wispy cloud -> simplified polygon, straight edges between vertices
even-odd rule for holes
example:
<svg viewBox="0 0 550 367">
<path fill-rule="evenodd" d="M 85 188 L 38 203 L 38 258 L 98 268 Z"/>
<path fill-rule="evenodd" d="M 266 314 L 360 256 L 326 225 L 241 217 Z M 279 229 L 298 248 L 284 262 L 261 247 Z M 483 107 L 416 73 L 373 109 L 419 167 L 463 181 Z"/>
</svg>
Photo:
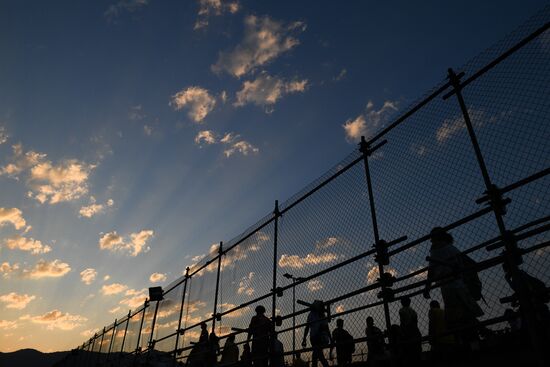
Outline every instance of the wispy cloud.
<svg viewBox="0 0 550 367">
<path fill-rule="evenodd" d="M 88 319 L 84 317 L 79 315 L 73 315 L 68 313 L 64 313 L 56 309 L 53 310 L 42 315 L 35 316 L 25 315 L 19 318 L 22 320 L 28 320 L 34 323 L 46 325 L 47 329 L 51 330 L 55 329 L 64 330 L 72 330 L 84 324 Z"/>
<path fill-rule="evenodd" d="M 99 244 L 99 249 L 115 252 L 119 251 L 128 253 L 131 256 L 137 256 L 138 254 L 146 252 L 150 250 L 150 246 L 147 246 L 147 242 L 154 236 L 154 230 L 142 230 L 138 232 L 129 234 L 129 238 L 118 235 L 116 231 L 109 232 L 104 234 L 100 237 Z"/>
<path fill-rule="evenodd" d="M 127 286 L 119 283 L 111 283 L 113 284 L 103 285 L 101 289 L 101 293 L 104 295 L 113 295 L 121 293 L 127 290 L 128 288 Z"/>
<path fill-rule="evenodd" d="M 1 320 L 0 321 L 0 329 L 3 330 L 10 330 L 17 329 L 18 326 L 17 321 Z"/>
<path fill-rule="evenodd" d="M 98 204 L 96 201 L 95 197 L 91 196 L 90 199 L 90 204 L 86 206 L 82 206 L 79 211 L 79 216 L 81 217 L 90 218 L 105 211 L 106 208 L 111 207 L 115 204 L 113 199 L 109 199 L 103 204 Z"/>
<path fill-rule="evenodd" d="M 110 5 L 104 13 L 107 20 L 112 21 L 119 17 L 125 12 L 133 13 L 139 10 L 148 4 L 148 0 L 120 0 L 115 3 Z"/>
<path fill-rule="evenodd" d="M 200 145 L 203 143 L 208 145 L 215 144 L 216 142 L 216 138 L 215 133 L 211 130 L 204 130 L 198 132 L 194 140 L 196 145 Z"/>
<path fill-rule="evenodd" d="M 25 278 L 36 279 L 61 277 L 65 275 L 70 272 L 71 268 L 69 264 L 65 263 L 60 260 L 56 259 L 52 261 L 48 261 L 43 259 L 40 259 L 35 266 L 29 269 L 23 269 L 23 277 Z"/>
<path fill-rule="evenodd" d="M 207 89 L 196 86 L 191 86 L 175 94 L 172 98 L 169 104 L 176 110 L 186 109 L 188 112 L 188 117 L 197 123 L 202 123 L 206 117 L 214 108 L 216 104 L 216 99 L 211 95 Z"/>
<path fill-rule="evenodd" d="M 217 73 L 225 72 L 236 77 L 240 77 L 251 72 L 257 68 L 266 64 L 272 61 L 280 55 L 290 50 L 299 44 L 299 42 L 295 35 L 305 30 L 306 26 L 303 22 L 294 22 L 290 24 L 286 24 L 273 20 L 267 16 L 263 17 L 259 17 L 252 15 L 245 17 L 245 30 L 244 39 L 232 51 L 220 53 L 216 64 L 212 65 L 212 70 Z"/>
<path fill-rule="evenodd" d="M 234 14 L 239 11 L 240 7 L 240 3 L 235 0 L 199 0 L 199 7 L 198 16 L 193 29 L 197 30 L 208 26 L 209 22 L 209 17 L 214 16 L 220 16 L 225 13 Z"/>
<path fill-rule="evenodd" d="M 309 253 L 305 257 L 301 257 L 297 255 L 293 255 L 283 254 L 280 258 L 278 263 L 280 267 L 285 267 L 301 269 L 309 265 L 317 265 L 332 262 L 338 259 L 339 256 L 335 253 L 327 252 L 328 253 L 318 254 Z"/>
<path fill-rule="evenodd" d="M 15 250 L 27 251 L 34 255 L 42 254 L 50 252 L 52 250 L 50 246 L 42 244 L 41 241 L 19 235 L 15 235 L 5 239 L 4 244 L 8 249 Z"/>
<path fill-rule="evenodd" d="M 273 112 L 273 107 L 279 99 L 288 94 L 293 93 L 304 92 L 307 88 L 308 80 L 302 80 L 286 81 L 282 79 L 268 75 L 267 73 L 261 73 L 255 80 L 244 82 L 241 90 L 237 92 L 235 105 L 233 106 L 240 107 L 251 103 L 264 108 L 267 113 Z"/>
<path fill-rule="evenodd" d="M 342 242 L 342 240 L 336 237 L 328 237 L 324 239 L 317 241 L 316 245 L 314 246 L 318 249 L 324 249 L 335 246 L 337 244 Z"/>
<path fill-rule="evenodd" d="M 94 282 L 97 276 L 97 272 L 95 269 L 91 268 L 87 268 L 80 273 L 81 281 L 87 285 L 89 285 Z"/>
<path fill-rule="evenodd" d="M 119 303 L 119 304 L 127 306 L 132 309 L 135 309 L 143 305 L 145 300 L 147 297 L 147 289 L 138 290 L 130 289 L 125 292 L 125 296 Z"/>
<path fill-rule="evenodd" d="M 9 163 L 0 169 L 0 173 L 19 180 L 19 175 L 26 172 L 27 176 L 26 182 L 30 189 L 28 193 L 28 197 L 34 198 L 41 203 L 45 203 L 56 204 L 62 202 L 76 200 L 88 193 L 88 181 L 90 173 L 97 166 L 74 159 L 65 159 L 55 164 L 46 159 L 47 155 L 43 153 L 39 153 L 32 151 L 24 153 L 21 144 L 17 144 L 13 146 L 13 155 Z"/>
<path fill-rule="evenodd" d="M 318 291 L 324 288 L 324 284 L 322 281 L 318 280 L 312 280 L 308 282 L 307 283 L 307 287 L 309 291 L 314 292 Z"/>
<path fill-rule="evenodd" d="M 12 273 L 19 271 L 20 267 L 19 263 L 10 264 L 9 262 L 4 262 L 0 264 L 0 275 L 1 273 L 4 278 L 6 278 L 10 277 Z"/>
<path fill-rule="evenodd" d="M 158 282 L 162 282 L 166 281 L 167 277 L 166 274 L 162 273 L 158 273 L 156 272 L 152 274 L 151 274 L 149 278 L 150 282 L 154 283 Z"/>
<path fill-rule="evenodd" d="M 345 132 L 346 138 L 349 142 L 355 142 L 362 136 L 368 136 L 374 132 L 378 128 L 383 127 L 386 122 L 387 122 L 394 112 L 398 110 L 398 101 L 387 101 L 383 102 L 383 106 L 379 109 L 375 109 L 373 101 L 368 102 L 365 112 L 353 119 L 347 120 L 342 126 Z"/>
<path fill-rule="evenodd" d="M 20 209 L 16 208 L 6 208 L 0 207 L 0 227 L 7 225 L 5 224 L 10 224 L 14 226 L 18 230 L 23 228 L 26 224 L 25 220 Z"/>
<path fill-rule="evenodd" d="M 37 297 L 33 295 L 22 294 L 18 294 L 13 292 L 6 294 L 0 296 L 0 302 L 4 303 L 6 308 L 15 309 L 20 310 L 25 308 L 33 300 Z"/>
<path fill-rule="evenodd" d="M 255 272 L 251 272 L 246 276 L 242 277 L 239 283 L 239 287 L 237 291 L 238 294 L 245 294 L 249 296 L 251 296 L 255 291 L 253 287 L 252 288 L 252 283 L 255 276 Z"/>
<path fill-rule="evenodd" d="M 250 154 L 255 154 L 259 152 L 259 149 L 248 142 L 243 140 L 232 144 L 229 148 L 224 150 L 224 154 L 226 157 L 230 157 L 236 153 L 239 153 L 245 156 L 249 155 Z"/>
</svg>

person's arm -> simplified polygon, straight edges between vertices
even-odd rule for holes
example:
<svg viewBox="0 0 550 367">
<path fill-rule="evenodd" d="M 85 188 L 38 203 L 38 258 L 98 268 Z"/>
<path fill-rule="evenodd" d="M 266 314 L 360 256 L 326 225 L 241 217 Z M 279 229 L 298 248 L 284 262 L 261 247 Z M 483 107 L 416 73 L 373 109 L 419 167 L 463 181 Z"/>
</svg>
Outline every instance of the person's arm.
<svg viewBox="0 0 550 367">
<path fill-rule="evenodd" d="M 433 276 L 433 263 L 431 262 L 429 262 L 428 268 L 427 281 L 424 288 L 423 294 L 424 298 L 429 299 L 430 297 L 430 292 Z"/>
<path fill-rule="evenodd" d="M 310 328 L 309 324 L 307 325 L 306 326 L 304 332 L 302 343 L 302 347 L 304 347 L 305 348 L 307 344 L 306 341 L 306 339 L 310 330 Z"/>
</svg>

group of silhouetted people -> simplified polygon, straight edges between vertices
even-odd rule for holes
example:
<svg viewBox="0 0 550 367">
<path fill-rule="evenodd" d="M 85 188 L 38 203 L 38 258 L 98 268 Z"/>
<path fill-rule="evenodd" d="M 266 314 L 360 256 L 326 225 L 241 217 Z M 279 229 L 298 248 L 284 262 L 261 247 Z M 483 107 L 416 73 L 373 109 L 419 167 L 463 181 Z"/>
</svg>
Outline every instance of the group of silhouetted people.
<svg viewBox="0 0 550 367">
<path fill-rule="evenodd" d="M 484 330 L 477 319 L 484 314 L 477 302 L 483 298 L 481 292 L 482 284 L 478 275 L 477 263 L 455 247 L 452 235 L 437 226 L 430 233 L 431 244 L 427 277 L 423 294 L 426 299 L 430 299 L 430 292 L 433 282 L 440 289 L 444 307 L 436 300 L 431 300 L 428 311 L 429 329 L 428 338 L 433 359 L 442 361 L 449 352 L 458 350 L 465 351 L 475 349 L 479 339 L 479 333 Z M 411 306 L 411 299 L 407 296 L 400 297 L 399 324 L 392 325 L 386 334 L 376 326 L 372 317 L 367 317 L 365 335 L 368 351 L 367 366 L 385 366 L 389 363 L 393 366 L 418 366 L 422 360 L 422 336 L 418 326 L 418 314 Z M 546 343 L 550 340 L 550 313 L 546 304 L 550 301 L 548 290 L 543 282 L 505 261 L 503 267 L 506 280 L 514 292 L 512 305 L 520 307 L 518 312 L 508 308 L 505 313 L 512 332 L 525 333 L 529 327 L 531 335 L 535 329 L 536 337 Z M 239 365 L 246 367 L 284 367 L 284 346 L 277 338 L 273 323 L 265 314 L 265 308 L 261 305 L 256 308 L 248 329 L 247 339 L 243 346 L 243 352 L 239 360 L 239 349 L 235 342 L 235 335 L 228 336 L 221 355 L 220 366 Z M 352 362 L 352 356 L 355 350 L 355 338 L 346 330 L 342 319 L 336 319 L 336 327 L 331 334 L 325 302 L 316 299 L 310 306 L 301 347 L 306 348 L 308 335 L 312 353 L 312 367 L 316 367 L 319 361 L 323 367 L 329 366 L 323 350 L 330 347 L 330 359 L 335 346 L 337 355 L 336 359 L 339 367 L 348 367 Z M 220 352 L 218 336 L 208 332 L 203 322 L 199 340 L 192 348 L 187 361 L 190 367 L 214 367 L 217 363 L 217 357 Z M 307 367 L 307 363 L 302 360 L 299 352 L 293 356 L 293 367 Z"/>
</svg>

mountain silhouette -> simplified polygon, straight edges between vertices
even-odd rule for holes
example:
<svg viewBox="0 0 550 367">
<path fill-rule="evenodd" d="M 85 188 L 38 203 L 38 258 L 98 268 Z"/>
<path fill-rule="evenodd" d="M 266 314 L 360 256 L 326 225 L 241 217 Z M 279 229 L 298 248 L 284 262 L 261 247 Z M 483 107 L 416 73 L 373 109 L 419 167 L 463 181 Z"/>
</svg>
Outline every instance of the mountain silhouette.
<svg viewBox="0 0 550 367">
<path fill-rule="evenodd" d="M 0 352 L 0 367 L 50 367 L 64 358 L 69 352 L 64 351 L 60 352 L 44 353 L 34 349 L 22 349 L 20 350 L 6 353 Z"/>
</svg>

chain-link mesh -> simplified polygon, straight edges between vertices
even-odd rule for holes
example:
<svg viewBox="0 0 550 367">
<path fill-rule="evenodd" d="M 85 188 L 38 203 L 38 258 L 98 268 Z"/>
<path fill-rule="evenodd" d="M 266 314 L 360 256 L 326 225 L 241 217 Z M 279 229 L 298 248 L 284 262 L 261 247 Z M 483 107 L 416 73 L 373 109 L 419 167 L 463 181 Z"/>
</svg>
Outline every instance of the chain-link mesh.
<svg viewBox="0 0 550 367">
<path fill-rule="evenodd" d="M 517 291 L 504 273 L 502 262 L 512 267 L 511 275 L 520 274 L 517 266 L 546 284 L 550 284 L 550 225 L 550 125 L 547 121 L 550 114 L 550 7 L 547 7 L 517 30 L 458 69 L 458 77 L 443 81 L 394 120 L 342 161 L 241 234 L 223 245 L 213 244 L 205 256 L 190 267 L 188 275 L 172 283 L 164 293 L 163 301 L 150 303 L 116 325 L 115 333 L 112 326 L 82 345 L 81 350 L 105 353 L 113 337 L 111 353 L 136 354 L 136 358 L 184 363 L 198 354 L 205 359 L 218 357 L 201 337 L 214 331 L 223 357 L 232 347 L 228 336 L 233 335 L 240 355 L 248 343 L 249 326 L 257 306 L 264 306 L 267 318 L 275 315 L 274 329 L 285 353 L 286 362 L 291 364 L 298 351 L 305 360 L 312 360 L 311 345 L 303 333 L 316 325 L 308 323 L 309 306 L 316 301 L 323 301 L 327 323 L 336 318 L 344 320 L 344 328 L 357 340 L 353 361 L 364 361 L 369 352 L 365 338 L 366 318 L 370 316 L 381 330 L 403 323 L 400 300 L 408 296 L 417 315 L 419 332 L 425 337 L 429 334 L 429 305 L 422 295 L 427 282 L 430 248 L 430 231 L 435 227 L 442 227 L 452 234 L 455 248 L 475 261 L 473 268 L 460 269 L 446 278 L 435 279 L 437 287 L 461 279 L 474 269 L 482 283 L 482 316 L 477 319 L 490 330 L 501 330 L 508 324 L 502 316 L 513 304 L 505 300 Z M 433 289 L 430 296 L 444 305 L 440 289 Z M 385 337 L 395 349 L 396 343 L 386 332 Z M 525 307 L 525 296 L 519 308 Z"/>
</svg>

